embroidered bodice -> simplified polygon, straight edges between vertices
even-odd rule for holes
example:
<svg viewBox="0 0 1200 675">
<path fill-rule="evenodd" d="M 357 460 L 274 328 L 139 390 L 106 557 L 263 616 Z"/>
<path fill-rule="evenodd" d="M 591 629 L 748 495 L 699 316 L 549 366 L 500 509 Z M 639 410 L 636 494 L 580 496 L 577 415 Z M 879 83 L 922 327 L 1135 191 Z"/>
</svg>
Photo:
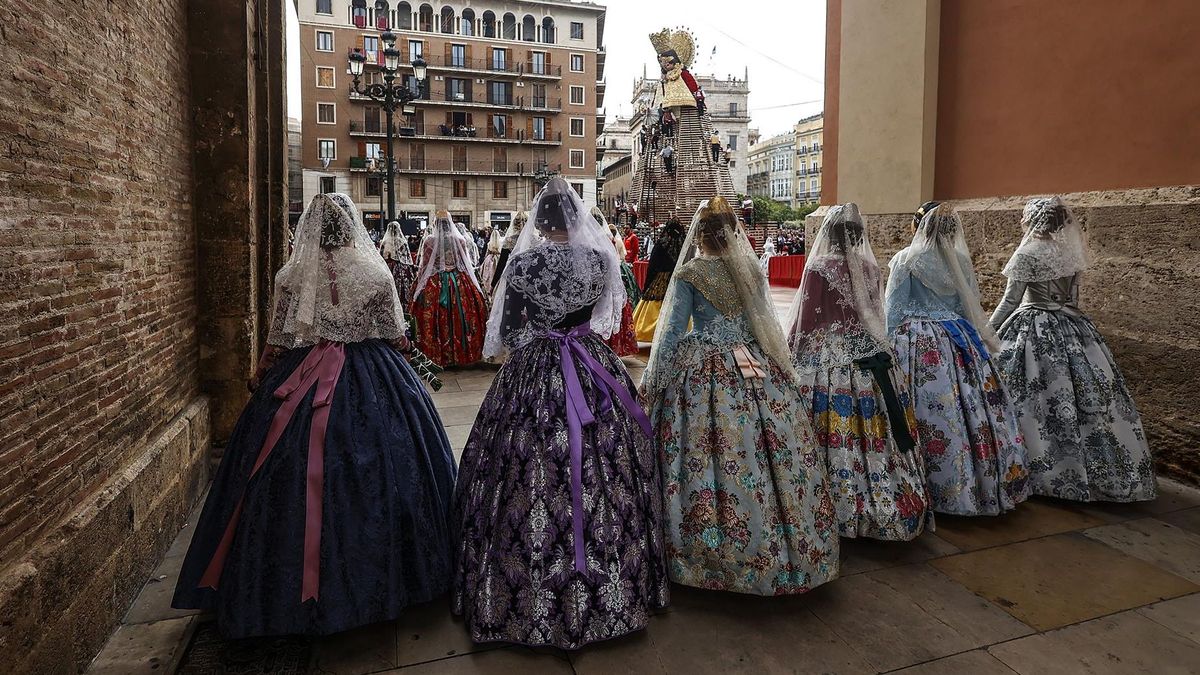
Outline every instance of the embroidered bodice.
<svg viewBox="0 0 1200 675">
<path fill-rule="evenodd" d="M 570 328 L 588 322 L 609 280 L 608 261 L 599 251 L 575 251 L 569 246 L 546 243 L 512 256 L 507 263 L 509 269 L 503 307 L 504 315 L 500 333 L 505 345 L 515 350 L 549 330 Z"/>
</svg>

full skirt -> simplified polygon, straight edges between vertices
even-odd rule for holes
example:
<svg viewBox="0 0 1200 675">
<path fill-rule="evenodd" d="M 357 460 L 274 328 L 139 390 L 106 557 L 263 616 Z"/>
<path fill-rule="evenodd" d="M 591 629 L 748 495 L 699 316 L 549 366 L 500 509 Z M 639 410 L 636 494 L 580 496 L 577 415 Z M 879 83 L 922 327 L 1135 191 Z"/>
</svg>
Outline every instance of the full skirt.
<svg viewBox="0 0 1200 675">
<path fill-rule="evenodd" d="M 325 441 L 318 600 L 301 602 L 308 453 L 315 387 L 307 394 L 257 474 L 249 478 L 280 402 L 273 394 L 303 361 L 310 348 L 289 350 L 265 376 L 236 424 L 199 519 L 178 580 L 173 607 L 215 610 L 221 632 L 229 638 L 289 634 L 324 635 L 398 617 L 407 605 L 433 600 L 449 591 L 452 566 L 450 510 L 455 477 L 454 457 L 435 408 L 421 381 L 400 354 L 380 340 L 345 345 L 345 364 L 334 391 Z M 240 499 L 243 506 L 216 590 L 198 587 Z"/>
<path fill-rule="evenodd" d="M 798 387 L 772 364 L 763 379 L 744 379 L 732 352 L 724 349 L 676 364 L 671 372 L 678 372 L 657 398 L 651 417 L 666 474 L 668 553 L 672 580 L 689 586 L 759 595 L 801 594 L 836 577 L 839 569 L 836 515 L 828 488 L 826 459 L 817 451 Z M 756 343 L 745 345 L 760 365 L 770 363 Z M 680 353 L 688 352 L 691 335 L 681 343 Z"/>
<path fill-rule="evenodd" d="M 571 463 L 566 417 L 566 400 L 559 345 L 551 339 L 537 339 L 511 353 L 485 398 L 465 448 L 454 504 L 457 552 L 452 609 L 463 616 L 475 642 L 499 641 L 570 649 L 644 629 L 652 612 L 669 604 L 669 584 L 664 550 L 661 474 L 652 443 L 614 395 L 607 406 L 588 369 L 575 364 L 586 404 L 597 420 L 582 430 L 582 496 L 587 574 L 575 571 Z M 587 352 L 623 385 L 633 387 L 621 362 L 594 333 L 580 340 Z"/>
<path fill-rule="evenodd" d="M 1071 500 L 1129 502 L 1155 499 L 1157 493 L 1153 461 L 1137 410 L 1120 371 L 1100 334 L 1088 318 L 1034 308 L 1023 308 L 1013 315 L 999 333 L 1005 345 L 996 360 L 1014 401 L 1029 460 L 1033 493 Z"/>
<path fill-rule="evenodd" d="M 918 442 L 925 452 L 927 485 L 935 512 L 957 515 L 996 515 L 1014 508 L 1030 495 L 1029 472 L 1013 406 L 1003 386 L 995 362 L 967 339 L 965 348 L 959 346 L 939 321 L 912 319 L 896 328 L 893 340 L 899 368 L 904 373 L 904 382 L 912 398 L 918 425 Z"/>
<path fill-rule="evenodd" d="M 499 254 L 488 252 L 485 256 L 479 270 L 478 279 L 485 296 L 490 296 L 494 285 L 493 282 L 495 279 Z"/>
<path fill-rule="evenodd" d="M 801 371 L 801 396 L 808 403 L 818 446 L 826 455 L 829 466 L 829 487 L 837 513 L 839 534 L 844 537 L 866 537 L 885 540 L 908 541 L 920 535 L 933 521 L 920 447 L 906 453 L 898 447 L 893 435 L 882 390 L 872 374 L 853 365 L 836 365 L 827 369 Z M 915 436 L 917 424 L 902 374 L 893 366 L 890 379 L 906 415 L 909 432 Z"/>
<path fill-rule="evenodd" d="M 636 307 L 641 297 L 641 291 L 637 283 L 631 264 L 627 262 L 622 261 L 621 266 L 621 274 L 628 298 L 632 306 Z"/>
<path fill-rule="evenodd" d="M 467 273 L 458 270 L 440 272 L 431 277 L 413 303 L 411 313 L 416 332 L 418 348 L 439 366 L 448 367 L 469 365 L 481 359 L 488 315 L 485 299 Z"/>
<path fill-rule="evenodd" d="M 627 301 L 623 309 L 621 324 L 617 332 L 604 341 L 617 356 L 630 356 L 640 352 L 633 325 L 633 312 L 631 303 Z"/>
<path fill-rule="evenodd" d="M 403 307 L 409 307 L 413 301 L 412 294 L 417 278 L 417 266 L 410 264 L 405 264 L 389 259 L 385 259 L 389 268 L 392 273 L 398 295 Z"/>
</svg>

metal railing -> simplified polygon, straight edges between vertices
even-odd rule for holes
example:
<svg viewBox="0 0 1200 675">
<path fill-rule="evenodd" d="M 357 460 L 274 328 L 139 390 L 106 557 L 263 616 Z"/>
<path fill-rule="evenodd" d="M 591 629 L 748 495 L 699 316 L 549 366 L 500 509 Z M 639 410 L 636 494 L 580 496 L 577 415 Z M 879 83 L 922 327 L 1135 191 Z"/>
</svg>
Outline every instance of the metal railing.
<svg viewBox="0 0 1200 675">
<path fill-rule="evenodd" d="M 508 59 L 498 60 L 493 57 L 475 58 L 457 57 L 452 53 L 449 57 L 441 53 L 423 56 L 429 68 L 440 69 L 485 71 L 515 75 L 526 75 L 544 77 L 562 77 L 562 66 L 555 64 L 545 64 L 538 66 L 531 64 Z M 369 58 L 368 62 L 377 65 L 382 65 L 382 51 L 376 63 Z M 401 62 L 401 68 L 411 68 L 411 63 Z"/>
</svg>

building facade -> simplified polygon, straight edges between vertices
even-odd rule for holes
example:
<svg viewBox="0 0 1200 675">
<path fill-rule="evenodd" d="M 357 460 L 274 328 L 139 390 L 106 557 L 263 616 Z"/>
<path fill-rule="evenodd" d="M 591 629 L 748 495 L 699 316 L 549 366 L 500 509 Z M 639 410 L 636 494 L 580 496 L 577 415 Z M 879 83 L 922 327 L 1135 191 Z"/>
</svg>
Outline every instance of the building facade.
<svg viewBox="0 0 1200 675">
<path fill-rule="evenodd" d="M 760 141 L 749 149 L 747 157 L 748 169 L 746 194 L 765 197 L 795 207 L 795 191 L 796 137 L 794 132 L 787 132 Z"/>
<path fill-rule="evenodd" d="M 625 155 L 605 168 L 603 176 L 603 187 L 601 208 L 610 221 L 624 223 L 628 221 L 623 217 L 625 204 L 632 186 L 633 172 L 633 156 L 629 154 Z"/>
<path fill-rule="evenodd" d="M 793 190 L 794 202 L 801 204 L 819 203 L 821 194 L 822 149 L 823 131 L 823 113 L 801 119 L 795 126 L 794 132 L 795 142 L 795 153 L 794 170 L 795 182 Z"/>
<path fill-rule="evenodd" d="M 288 198 L 289 226 L 293 227 L 298 221 L 306 204 L 304 200 L 303 165 L 302 122 L 298 119 L 289 116 L 287 123 L 288 167 Z"/>
<path fill-rule="evenodd" d="M 706 106 L 714 128 L 729 152 L 728 168 L 736 191 L 743 194 L 747 193 L 748 151 L 752 143 L 748 103 L 749 91 L 748 72 L 740 79 L 731 75 L 725 78 L 708 75 L 695 75 L 697 81 L 705 93 Z M 660 84 L 659 79 L 643 76 L 635 80 L 631 101 L 634 113 L 630 120 L 630 128 L 635 159 L 640 152 L 638 137 L 646 113 Z"/>
<path fill-rule="evenodd" d="M 353 92 L 346 59 L 352 49 L 359 49 L 368 57 L 362 84 L 382 82 L 380 29 L 391 26 L 402 54 L 400 75 L 413 87 L 409 62 L 419 56 L 429 64 L 427 82 L 411 116 L 396 113 L 397 137 L 395 141 L 397 216 L 424 223 L 441 207 L 466 224 L 506 226 L 516 211 L 528 209 L 537 188 L 532 176 L 541 169 L 559 173 L 589 202 L 597 198 L 597 138 L 603 125 L 604 69 L 603 31 L 605 11 L 600 5 L 562 0 L 503 0 L 487 3 L 457 2 L 436 7 L 427 3 L 393 2 L 388 17 L 377 17 L 370 1 L 365 19 L 356 25 L 349 0 L 301 0 L 299 4 L 303 114 L 303 179 L 305 200 L 318 192 L 341 191 L 356 201 L 369 227 L 379 226 L 386 201 L 381 177 L 368 171 L 368 159 L 383 159 L 386 143 L 384 114 L 372 100 Z"/>
</svg>

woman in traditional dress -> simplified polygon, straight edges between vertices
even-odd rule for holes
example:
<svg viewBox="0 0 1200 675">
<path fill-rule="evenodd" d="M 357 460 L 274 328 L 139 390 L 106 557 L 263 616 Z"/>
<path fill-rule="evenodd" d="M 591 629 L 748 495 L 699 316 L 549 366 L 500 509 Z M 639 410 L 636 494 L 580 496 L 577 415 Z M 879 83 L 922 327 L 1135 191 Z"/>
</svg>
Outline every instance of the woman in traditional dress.
<svg viewBox="0 0 1200 675">
<path fill-rule="evenodd" d="M 455 221 L 455 227 L 465 240 L 471 266 L 473 270 L 478 268 L 481 263 L 481 253 L 472 231 L 462 222 Z"/>
<path fill-rule="evenodd" d="M 468 242 L 451 220 L 447 211 L 437 212 L 435 224 L 421 245 L 421 259 L 412 308 L 418 348 L 441 367 L 464 366 L 480 361 L 487 312 L 485 300 L 474 272 Z"/>
<path fill-rule="evenodd" d="M 626 289 L 627 297 L 623 307 L 620 327 L 612 336 L 606 339 L 606 344 L 619 356 L 623 357 L 639 353 L 638 343 L 635 336 L 633 326 L 633 303 L 628 296 L 628 286 L 629 282 L 625 275 L 628 265 L 624 263 L 624 247 L 619 238 L 614 237 L 601 210 L 594 205 L 589 214 L 600 229 L 602 235 L 610 240 L 616 253 L 621 270 L 622 282 Z M 631 269 L 628 274 L 632 277 Z M 633 285 L 636 287 L 636 280 Z"/>
<path fill-rule="evenodd" d="M 490 235 L 483 261 L 480 268 L 479 280 L 484 293 L 489 299 L 494 285 L 498 260 L 503 242 L 503 237 L 497 228 L 493 228 Z"/>
<path fill-rule="evenodd" d="M 506 232 L 497 261 L 496 269 L 493 276 L 492 285 L 492 293 L 495 294 L 495 288 L 498 284 L 512 252 L 523 231 L 525 225 L 528 219 L 527 213 L 519 210 L 514 216 Z"/>
<path fill-rule="evenodd" d="M 1026 235 L 1003 271 L 1009 280 L 1004 297 L 989 321 L 1004 343 L 997 362 L 1014 401 L 1029 460 L 1034 493 L 1071 500 L 1128 502 L 1154 499 L 1157 495 L 1153 462 L 1139 416 L 1120 371 L 1100 333 L 1078 307 L 1079 278 L 1088 265 L 1085 238 L 1076 220 L 1059 197 L 1033 199 L 1026 204 L 1022 219 Z"/>
<path fill-rule="evenodd" d="M 666 291 L 680 255 L 685 233 L 678 219 L 672 218 L 654 234 L 645 281 L 640 300 L 634 313 L 634 324 L 637 340 L 641 342 L 653 341 Z"/>
<path fill-rule="evenodd" d="M 393 221 L 388 224 L 387 230 L 380 245 L 380 252 L 392 274 L 396 285 L 398 296 L 405 307 L 410 306 L 413 298 L 413 287 L 417 278 L 417 268 L 413 261 L 406 238 L 398 221 Z"/>
<path fill-rule="evenodd" d="M 999 344 L 981 309 L 976 278 L 959 215 L 948 207 L 929 201 L 914 215 L 914 241 L 892 259 L 885 300 L 887 323 L 900 368 L 904 373 L 918 423 L 918 437 L 925 454 L 927 483 L 935 512 L 956 515 L 996 515 L 1014 508 L 1030 495 L 1029 474 L 1014 409 L 992 358 Z"/>
<path fill-rule="evenodd" d="M 788 349 L 755 257 L 727 200 L 717 197 L 702 204 L 692 222 L 676 274 L 672 279 L 642 385 L 666 475 L 667 546 L 672 580 L 685 585 L 759 595 L 801 594 L 836 577 L 838 570 L 838 541 L 834 506 L 828 489 L 826 460 L 816 447 Z"/>
<path fill-rule="evenodd" d="M 290 634 L 322 635 L 397 618 L 406 606 L 435 599 L 449 590 L 452 567 L 450 509 L 455 473 L 452 451 L 431 398 L 401 352 L 408 349 L 404 316 L 392 275 L 374 247 L 350 198 L 340 194 L 317 194 L 299 221 L 295 251 L 275 279 L 275 308 L 264 354 L 251 385 L 254 391 L 229 440 L 182 567 L 172 605 L 177 608 L 214 610 L 221 632 L 229 638 Z"/>
<path fill-rule="evenodd" d="M 769 261 L 777 252 L 775 241 L 775 237 L 768 237 L 764 244 L 764 250 L 762 255 L 759 259 L 761 272 L 765 278 L 769 277 Z"/>
<path fill-rule="evenodd" d="M 897 370 L 884 321 L 881 274 L 856 204 L 832 206 L 822 224 L 788 316 L 789 340 L 818 443 L 828 459 L 830 489 L 836 506 L 840 536 L 906 541 L 917 537 L 932 520 L 922 461 L 915 437 L 916 422 L 902 373 Z"/>
<path fill-rule="evenodd" d="M 555 176 L 534 200 L 534 224 L 523 233 L 501 280 L 488 324 L 486 356 L 508 355 L 484 401 L 465 448 L 454 504 L 457 555 L 452 604 L 477 642 L 500 641 L 571 649 L 643 629 L 651 612 L 668 604 L 669 586 L 663 543 L 661 476 L 645 416 L 631 392 L 632 384 L 621 362 L 602 340 L 618 328 L 625 297 L 614 248 L 592 219 L 572 187 Z"/>
</svg>

